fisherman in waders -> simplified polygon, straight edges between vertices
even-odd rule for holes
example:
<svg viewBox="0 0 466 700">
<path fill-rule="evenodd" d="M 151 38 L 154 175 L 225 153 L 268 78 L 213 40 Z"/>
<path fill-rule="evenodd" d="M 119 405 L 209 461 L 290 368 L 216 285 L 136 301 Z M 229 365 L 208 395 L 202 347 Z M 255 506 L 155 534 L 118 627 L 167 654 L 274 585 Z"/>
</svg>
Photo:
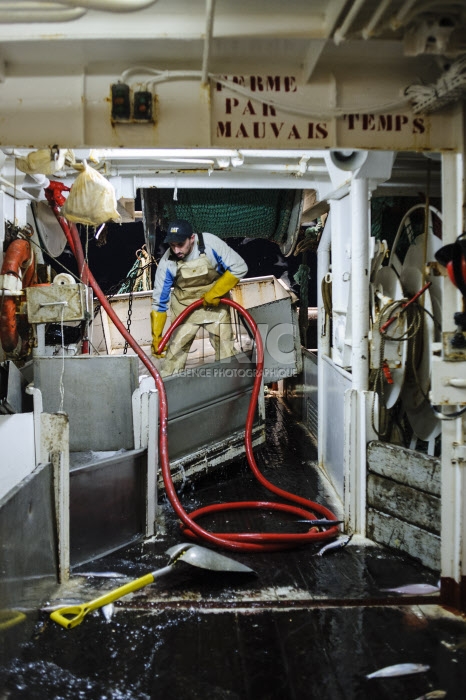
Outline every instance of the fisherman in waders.
<svg viewBox="0 0 466 700">
<path fill-rule="evenodd" d="M 184 369 L 188 354 L 198 330 L 202 326 L 206 329 L 215 352 L 215 359 L 220 360 L 234 355 L 234 346 L 229 307 L 219 302 L 247 273 L 247 266 L 243 259 L 221 239 L 211 233 L 194 233 L 191 224 L 185 220 L 176 220 L 169 223 L 167 235 L 164 241 L 170 246 L 159 262 L 155 278 L 151 315 L 152 353 L 155 357 L 161 357 L 158 350 L 167 316 L 168 304 L 173 320 L 192 303 L 203 298 L 203 307 L 195 310 L 176 330 L 170 340 L 161 372 L 162 376 L 167 376 Z"/>
</svg>

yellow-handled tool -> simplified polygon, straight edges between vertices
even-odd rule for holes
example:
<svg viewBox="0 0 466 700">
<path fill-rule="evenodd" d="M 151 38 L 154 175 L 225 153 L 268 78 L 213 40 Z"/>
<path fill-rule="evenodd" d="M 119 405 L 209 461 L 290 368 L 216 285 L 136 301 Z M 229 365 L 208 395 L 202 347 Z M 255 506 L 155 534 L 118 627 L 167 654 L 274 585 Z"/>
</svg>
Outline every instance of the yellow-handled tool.
<svg viewBox="0 0 466 700">
<path fill-rule="evenodd" d="M 170 548 L 166 553 L 170 555 L 170 560 L 168 565 L 154 572 L 149 573 L 87 603 L 64 607 L 54 611 L 50 614 L 50 618 L 68 630 L 80 624 L 86 615 L 90 612 L 111 603 L 129 593 L 134 592 L 154 582 L 155 579 L 161 577 L 170 572 L 179 561 L 201 568 L 213 570 L 249 573 L 255 573 L 252 569 L 234 560 L 195 544 L 184 543 Z"/>
</svg>

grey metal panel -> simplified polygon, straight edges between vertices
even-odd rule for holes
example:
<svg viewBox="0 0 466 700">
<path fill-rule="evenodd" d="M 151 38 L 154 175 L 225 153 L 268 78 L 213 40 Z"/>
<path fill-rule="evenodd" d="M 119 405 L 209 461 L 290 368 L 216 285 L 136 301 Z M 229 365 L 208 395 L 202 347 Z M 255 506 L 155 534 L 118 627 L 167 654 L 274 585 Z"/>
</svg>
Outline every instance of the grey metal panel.
<svg viewBox="0 0 466 700">
<path fill-rule="evenodd" d="M 44 412 L 55 413 L 60 409 L 60 385 L 63 366 L 64 410 L 69 416 L 70 426 L 70 451 L 126 449 L 132 449 L 134 445 L 132 413 L 132 395 L 138 384 L 138 358 L 134 356 L 90 356 L 83 355 L 71 357 L 43 357 L 34 359 L 34 385 L 42 391 Z"/>
<path fill-rule="evenodd" d="M 227 440 L 231 434 L 240 429 L 244 428 L 251 395 L 251 390 L 205 405 L 194 412 L 170 419 L 167 426 L 169 447 L 169 458 L 173 460 L 192 453 L 200 448 L 222 440 L 226 441 L 225 447 L 229 446 Z"/>
<path fill-rule="evenodd" d="M 302 371 L 301 346 L 299 335 L 299 324 L 296 310 L 292 305 L 289 297 L 247 309 L 259 328 L 264 346 L 264 383 L 274 382 L 289 376 L 294 376 Z"/>
<path fill-rule="evenodd" d="M 303 419 L 307 427 L 317 439 L 318 429 L 318 376 L 317 355 L 311 351 L 303 350 L 303 360 L 304 392 L 303 396 L 304 406 L 304 414 Z"/>
<path fill-rule="evenodd" d="M 87 305 L 86 300 L 87 287 L 79 283 L 64 285 L 53 284 L 45 286 L 33 286 L 26 288 L 28 323 L 33 324 L 55 323 L 84 320 L 86 314 Z"/>
<path fill-rule="evenodd" d="M 344 401 L 345 391 L 351 388 L 351 376 L 346 372 L 332 363 L 333 362 L 324 356 L 320 359 L 323 363 L 323 415 L 318 417 L 326 428 L 323 436 L 324 440 L 322 460 L 324 468 L 329 476 L 338 495 L 343 499 L 344 493 Z"/>
<path fill-rule="evenodd" d="M 224 440 L 228 450 L 228 440 L 231 435 L 244 428 L 254 381 L 256 365 L 245 354 L 217 362 L 205 364 L 164 379 L 168 405 L 168 432 L 169 456 L 171 460 L 187 457 L 201 448 Z M 255 425 L 260 420 L 256 411 Z"/>
<path fill-rule="evenodd" d="M 0 414 L 8 414 L 26 412 L 26 410 L 32 410 L 32 403 L 29 397 L 24 394 L 26 382 L 21 372 L 11 360 L 0 364 Z"/>
<path fill-rule="evenodd" d="M 145 528 L 145 449 L 120 454 L 87 465 L 74 468 L 70 471 L 70 553 L 72 566 L 89 561 L 144 537 Z"/>
<path fill-rule="evenodd" d="M 57 567 L 56 542 L 53 524 L 55 520 L 55 509 L 53 495 L 53 474 L 51 464 L 46 464 L 39 467 L 6 495 L 0 502 L 0 599 L 2 609 L 17 607 L 36 607 L 42 604 L 50 591 L 57 584 Z"/>
<path fill-rule="evenodd" d="M 318 387 L 317 364 L 317 354 L 302 347 L 302 359 L 303 371 L 296 377 L 285 378 L 285 399 L 287 404 L 297 418 L 304 423 L 309 431 L 317 438 L 318 430 Z"/>
<path fill-rule="evenodd" d="M 163 378 L 167 396 L 169 420 L 176 418 L 201 408 L 210 403 L 233 397 L 252 388 L 256 365 L 243 353 L 218 362 L 201 365 L 185 370 L 181 373 Z"/>
<path fill-rule="evenodd" d="M 223 467 L 243 456 L 245 452 L 244 437 L 244 425 L 235 433 L 230 433 L 227 439 L 204 446 L 196 452 L 191 452 L 188 456 L 184 455 L 180 458 L 170 461 L 171 474 L 174 483 L 184 483 L 188 479 L 199 474 L 205 474 L 215 468 Z M 253 427 L 252 434 L 252 445 L 254 449 L 266 441 L 265 427 L 263 423 Z M 163 479 L 160 474 L 158 484 L 160 489 L 164 489 Z"/>
<path fill-rule="evenodd" d="M 284 400 L 294 415 L 299 421 L 303 421 L 304 409 L 304 401 L 303 397 L 305 388 L 303 384 L 304 380 L 302 372 L 296 377 L 288 377 L 284 379 Z"/>
</svg>

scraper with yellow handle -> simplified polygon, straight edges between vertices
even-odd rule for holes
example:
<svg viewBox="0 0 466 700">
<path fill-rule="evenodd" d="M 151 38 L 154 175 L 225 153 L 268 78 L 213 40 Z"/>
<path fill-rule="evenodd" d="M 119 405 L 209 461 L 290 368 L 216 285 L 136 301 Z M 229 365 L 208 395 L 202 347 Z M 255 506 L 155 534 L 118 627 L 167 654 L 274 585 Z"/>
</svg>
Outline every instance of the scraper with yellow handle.
<svg viewBox="0 0 466 700">
<path fill-rule="evenodd" d="M 122 597 L 138 590 L 154 582 L 154 580 L 163 576 L 171 571 L 177 563 L 181 561 L 199 568 L 216 571 L 254 573 L 252 569 L 230 558 L 195 544 L 184 543 L 170 548 L 166 552 L 170 557 L 169 564 L 163 568 L 134 580 L 87 603 L 64 607 L 54 611 L 50 615 L 51 619 L 67 629 L 70 629 L 80 624 L 88 613 L 109 604 Z"/>
</svg>

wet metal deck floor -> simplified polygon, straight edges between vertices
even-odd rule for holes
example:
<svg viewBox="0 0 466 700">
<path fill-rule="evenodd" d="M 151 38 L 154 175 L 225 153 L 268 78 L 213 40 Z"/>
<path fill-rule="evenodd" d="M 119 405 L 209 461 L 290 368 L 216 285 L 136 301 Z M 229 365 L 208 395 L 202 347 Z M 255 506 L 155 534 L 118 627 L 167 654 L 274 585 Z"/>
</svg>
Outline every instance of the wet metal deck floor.
<svg viewBox="0 0 466 700">
<path fill-rule="evenodd" d="M 99 610 L 88 615 L 80 626 L 67 631 L 50 620 L 48 610 L 41 610 L 34 618 L 30 637 L 23 642 L 15 656 L 0 666 L 0 699 L 30 699 L 141 700 L 151 699 L 262 700 L 363 700 L 371 698 L 413 700 L 435 690 L 445 690 L 447 698 L 464 699 L 466 692 L 466 618 L 440 607 L 438 595 L 402 597 L 382 589 L 417 583 L 437 584 L 438 574 L 422 567 L 417 561 L 356 536 L 346 548 L 320 557 L 315 556 L 321 545 L 317 543 L 289 551 L 262 554 L 222 552 L 254 569 L 255 574 L 209 572 L 179 562 L 165 578 L 118 601 L 109 620 Z M 267 399 L 268 442 L 255 452 L 259 468 L 273 484 L 326 505 L 339 514 L 330 488 L 315 466 L 316 450 L 311 439 L 276 396 Z M 85 602 L 168 563 L 167 548 L 184 541 L 170 503 L 163 503 L 161 510 L 163 533 L 152 540 L 139 543 L 73 571 L 71 581 L 57 590 L 49 605 Z M 201 481 L 184 484 L 179 493 L 187 512 L 206 504 L 238 500 L 275 500 L 255 481 L 246 463 L 239 463 Z M 212 531 L 297 530 L 297 524 L 263 513 L 240 512 L 223 515 L 201 524 Z M 429 665 L 429 671 L 404 677 L 368 679 L 364 676 L 382 667 L 409 662 Z M 110 577 L 96 575 L 107 571 Z"/>
</svg>

